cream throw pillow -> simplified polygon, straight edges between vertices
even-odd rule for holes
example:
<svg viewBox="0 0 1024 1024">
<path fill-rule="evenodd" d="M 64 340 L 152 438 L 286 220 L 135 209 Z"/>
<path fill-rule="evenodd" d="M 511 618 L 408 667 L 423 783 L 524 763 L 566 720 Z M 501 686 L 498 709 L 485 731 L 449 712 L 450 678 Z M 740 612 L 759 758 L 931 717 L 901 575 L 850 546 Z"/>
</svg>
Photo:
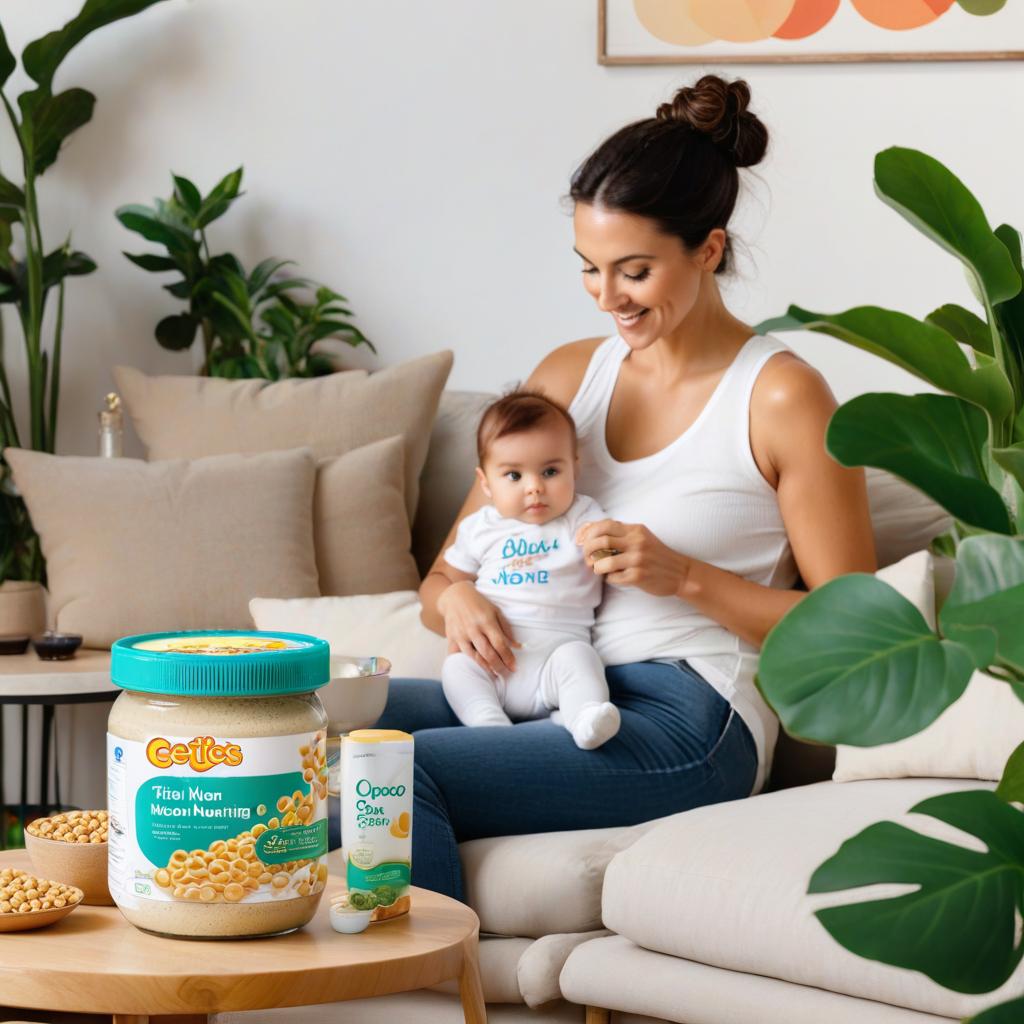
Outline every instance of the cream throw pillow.
<svg viewBox="0 0 1024 1024">
<path fill-rule="evenodd" d="M 994 781 L 1000 779 L 1008 757 L 1024 739 L 1024 704 L 1015 697 L 1009 686 L 980 672 L 975 672 L 962 696 L 922 732 L 897 742 L 869 748 L 838 746 L 834 780 L 840 782 L 868 779 L 916 777 L 976 779 Z M 934 627 L 935 617 L 932 557 L 926 552 L 920 552 L 876 574 L 918 607 L 930 625 Z"/>
<path fill-rule="evenodd" d="M 195 376 L 149 376 L 128 367 L 114 367 L 115 382 L 149 459 L 195 458 L 222 453 L 255 453 L 309 446 L 318 458 L 336 456 L 387 437 L 401 434 L 406 444 L 405 499 L 410 524 L 417 505 L 419 476 L 423 467 L 438 402 L 452 365 L 452 352 L 443 351 L 374 372 L 351 370 L 311 379 L 292 379 L 271 383 L 260 380 L 232 380 Z"/>
<path fill-rule="evenodd" d="M 424 627 L 420 620 L 420 603 L 416 591 L 410 590 L 378 595 L 287 600 L 255 598 L 250 603 L 251 616 L 258 629 L 307 633 L 328 640 L 334 655 L 385 657 L 392 663 L 391 677 L 440 679 L 441 666 L 447 651 L 447 640 Z"/>
<path fill-rule="evenodd" d="M 410 532 L 405 506 L 403 438 L 396 436 L 361 447 L 336 458 L 324 460 L 319 465 L 313 511 L 316 558 L 321 593 L 327 595 L 375 594 L 398 590 L 415 590 L 420 579 L 410 548 Z"/>
<path fill-rule="evenodd" d="M 289 598 L 319 594 L 313 544 L 312 514 L 316 461 L 308 450 L 154 463 L 137 460 L 56 456 L 8 448 L 5 453 L 38 534 L 47 560 L 51 619 L 58 630 L 82 634 L 86 647 L 106 647 L 123 635 L 165 630 L 250 628 L 248 601 L 255 594 L 274 594 Z"/>
</svg>

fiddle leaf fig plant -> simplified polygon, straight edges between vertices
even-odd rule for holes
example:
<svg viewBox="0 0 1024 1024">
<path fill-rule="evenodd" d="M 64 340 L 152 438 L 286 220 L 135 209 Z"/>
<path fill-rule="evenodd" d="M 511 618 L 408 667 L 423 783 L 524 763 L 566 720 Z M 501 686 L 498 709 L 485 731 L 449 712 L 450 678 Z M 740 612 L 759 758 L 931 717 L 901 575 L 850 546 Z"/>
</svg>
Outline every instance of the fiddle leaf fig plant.
<svg viewBox="0 0 1024 1024">
<path fill-rule="evenodd" d="M 830 315 L 791 306 L 785 315 L 758 325 L 760 333 L 799 329 L 829 335 L 887 360 L 926 381 L 940 394 L 864 394 L 837 408 L 826 433 L 830 455 L 845 466 L 874 466 L 899 476 L 941 505 L 951 515 L 952 529 L 933 548 L 955 559 L 955 580 L 932 628 L 918 609 L 888 584 L 866 573 L 839 577 L 812 591 L 775 626 L 763 645 L 758 683 L 789 733 L 812 741 L 865 747 L 894 742 L 923 730 L 963 694 L 974 671 L 985 672 L 1006 684 L 1024 702 L 1024 279 L 1020 233 L 1008 224 L 992 229 L 979 202 L 959 179 L 936 159 L 911 149 L 891 148 L 875 157 L 875 193 L 914 227 L 961 262 L 979 311 L 946 302 L 923 319 L 869 305 Z M 1011 755 L 997 790 L 954 792 L 922 801 L 910 812 L 940 820 L 978 839 L 985 853 L 886 821 L 871 826 L 845 842 L 811 877 L 809 892 L 839 892 L 879 883 L 911 883 L 912 893 L 821 909 L 816 917 L 838 942 L 858 955 L 921 972 L 947 988 L 964 993 L 989 993 L 1007 981 L 1024 955 L 1016 924 L 1024 910 L 1024 743 Z M 1022 999 L 985 1010 L 976 1024 L 1000 1024 L 1022 1014 Z"/>
<path fill-rule="evenodd" d="M 15 308 L 23 337 L 28 384 L 28 432 L 24 439 L 17 423 L 4 350 L 3 325 L 0 321 L 0 449 L 25 445 L 51 454 L 55 448 L 61 377 L 61 358 L 66 278 L 90 274 L 97 266 L 88 255 L 72 250 L 70 237 L 47 253 L 43 238 L 37 189 L 38 180 L 55 162 L 66 138 L 91 120 L 96 97 L 81 87 L 53 93 L 53 79 L 66 55 L 90 33 L 149 8 L 161 0 L 86 0 L 78 14 L 63 26 L 30 43 L 22 53 L 22 67 L 34 84 L 17 96 L 17 109 L 4 90 L 18 63 L 0 26 L 0 101 L 11 125 L 23 182 L 19 185 L 0 172 L 0 302 Z M 40 582 L 46 573 L 35 531 L 5 462 L 0 458 L 0 582 L 7 578 Z M 43 336 L 48 302 L 56 294 L 50 343 Z"/>
<path fill-rule="evenodd" d="M 174 297 L 188 302 L 187 310 L 163 317 L 156 325 L 155 336 L 160 346 L 173 351 L 188 351 L 200 337 L 203 351 L 202 375 L 241 378 L 311 377 L 331 373 L 336 367 L 328 355 L 314 346 L 326 339 L 339 339 L 353 346 L 364 344 L 376 352 L 371 342 L 348 319 L 353 315 L 343 295 L 306 278 L 281 274 L 291 261 L 266 258 L 249 273 L 233 253 L 211 255 L 206 229 L 241 196 L 242 167 L 226 175 L 205 197 L 190 179 L 173 174 L 174 191 L 168 200 L 155 199 L 154 206 L 128 205 L 116 210 L 117 219 L 128 229 L 165 248 L 166 255 L 124 253 L 128 259 L 142 269 L 152 273 L 177 272 L 180 278 L 163 287 Z"/>
</svg>

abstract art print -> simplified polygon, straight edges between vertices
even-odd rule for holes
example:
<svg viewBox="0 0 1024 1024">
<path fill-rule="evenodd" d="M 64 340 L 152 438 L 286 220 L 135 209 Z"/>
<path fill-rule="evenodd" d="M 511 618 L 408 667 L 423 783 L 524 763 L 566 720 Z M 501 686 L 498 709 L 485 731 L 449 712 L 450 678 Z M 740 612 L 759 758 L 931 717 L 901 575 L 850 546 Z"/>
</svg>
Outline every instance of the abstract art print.
<svg viewBox="0 0 1024 1024">
<path fill-rule="evenodd" d="M 598 59 L 601 64 L 778 63 L 951 60 L 1024 60 L 1024 0 L 598 0 Z"/>
</svg>

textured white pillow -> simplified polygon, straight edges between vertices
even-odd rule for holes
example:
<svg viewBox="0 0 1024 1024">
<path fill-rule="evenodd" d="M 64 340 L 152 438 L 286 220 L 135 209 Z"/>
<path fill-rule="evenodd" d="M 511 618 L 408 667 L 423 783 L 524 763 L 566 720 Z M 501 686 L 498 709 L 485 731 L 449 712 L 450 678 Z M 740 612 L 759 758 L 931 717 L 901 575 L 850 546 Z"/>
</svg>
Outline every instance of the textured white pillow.
<svg viewBox="0 0 1024 1024">
<path fill-rule="evenodd" d="M 904 777 L 960 778 L 995 781 L 1001 778 L 1006 761 L 1017 745 L 1024 741 L 1024 704 L 1015 697 L 1009 686 L 980 672 L 975 672 L 962 696 L 922 732 L 897 742 L 868 748 L 839 746 L 833 778 L 837 782 Z M 935 622 L 933 564 L 928 552 L 920 552 L 876 574 L 918 607 L 931 626 Z"/>
<path fill-rule="evenodd" d="M 374 656 L 387 658 L 392 664 L 391 677 L 440 679 L 441 666 L 447 651 L 447 640 L 422 626 L 420 619 L 420 602 L 416 591 L 408 590 L 372 595 L 294 599 L 253 598 L 248 606 L 257 629 L 306 633 L 328 640 L 333 654 L 363 657 Z"/>
</svg>

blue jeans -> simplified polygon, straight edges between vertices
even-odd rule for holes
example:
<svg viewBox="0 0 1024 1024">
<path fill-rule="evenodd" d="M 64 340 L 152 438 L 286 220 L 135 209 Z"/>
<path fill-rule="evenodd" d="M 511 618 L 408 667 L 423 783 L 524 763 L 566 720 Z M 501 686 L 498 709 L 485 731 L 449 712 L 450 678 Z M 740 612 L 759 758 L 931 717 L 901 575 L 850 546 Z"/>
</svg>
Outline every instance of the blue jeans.
<svg viewBox="0 0 1024 1024">
<path fill-rule="evenodd" d="M 464 900 L 458 843 L 475 838 L 631 825 L 703 805 L 749 796 L 758 770 L 756 748 L 748 729 L 726 700 L 686 663 L 640 662 L 605 669 L 611 695 L 622 716 L 620 733 L 595 751 L 577 749 L 567 730 L 544 719 L 502 728 L 470 728 L 460 725 L 446 702 L 438 681 L 413 679 L 392 680 L 386 709 L 377 726 L 416 732 L 412 862 L 414 884 Z"/>
</svg>

